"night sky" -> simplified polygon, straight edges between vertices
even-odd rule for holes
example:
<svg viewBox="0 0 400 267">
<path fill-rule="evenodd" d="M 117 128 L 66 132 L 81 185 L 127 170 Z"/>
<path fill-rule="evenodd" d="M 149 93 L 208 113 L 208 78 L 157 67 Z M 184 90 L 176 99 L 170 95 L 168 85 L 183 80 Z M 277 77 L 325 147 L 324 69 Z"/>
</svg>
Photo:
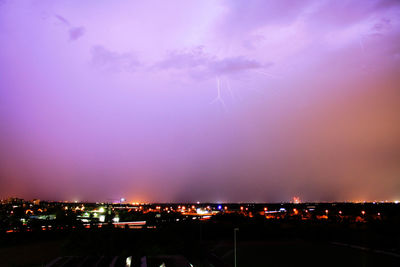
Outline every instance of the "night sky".
<svg viewBox="0 0 400 267">
<path fill-rule="evenodd" d="M 391 200 L 400 199 L 400 1 L 345 0 L 277 1 L 254 0 L 238 1 L 104 1 L 0 0 L 0 198 L 14 196 L 29 199 L 96 201 L 108 201 L 125 197 L 128 201 L 273 202 L 288 201 L 295 195 L 303 201 L 324 201 Z"/>
</svg>

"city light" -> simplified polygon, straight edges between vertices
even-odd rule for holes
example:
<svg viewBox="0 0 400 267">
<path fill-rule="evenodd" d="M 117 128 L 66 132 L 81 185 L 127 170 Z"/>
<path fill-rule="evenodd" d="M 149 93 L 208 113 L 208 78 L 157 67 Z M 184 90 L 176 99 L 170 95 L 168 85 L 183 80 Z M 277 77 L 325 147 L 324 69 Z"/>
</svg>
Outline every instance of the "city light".
<svg viewBox="0 0 400 267">
<path fill-rule="evenodd" d="M 126 263 L 125 267 L 131 267 L 132 257 L 133 256 L 130 256 L 126 258 Z"/>
<path fill-rule="evenodd" d="M 192 205 L 187 206 L 183 205 L 179 205 L 177 209 L 167 204 L 147 205 L 132 208 L 131 203 L 121 204 L 120 203 L 110 204 L 106 207 L 100 203 L 92 204 L 88 203 L 84 205 L 76 206 L 76 204 L 65 204 L 59 206 L 55 205 L 64 211 L 69 210 L 74 211 L 74 215 L 82 223 L 87 224 L 86 228 L 90 228 L 90 224 L 99 224 L 98 227 L 102 227 L 103 223 L 111 223 L 120 227 L 125 223 L 120 215 L 128 213 L 134 216 L 136 212 L 142 216 L 152 216 L 152 218 L 157 218 L 161 222 L 169 219 L 161 214 L 166 211 L 173 216 L 181 215 L 185 215 L 184 219 L 171 217 L 173 221 L 198 220 L 206 220 L 223 211 L 227 213 L 237 213 L 249 218 L 253 218 L 257 214 L 263 215 L 266 220 L 279 219 L 296 216 L 296 219 L 305 220 L 324 220 L 328 219 L 329 209 L 321 208 L 318 203 L 311 204 L 300 204 L 293 209 L 293 203 L 289 205 L 282 204 L 274 209 L 272 205 L 269 209 L 266 205 L 259 205 L 235 206 L 216 204 L 216 210 L 209 206 L 199 204 L 198 206 Z M 30 205 L 23 204 L 23 211 L 24 217 L 17 218 L 28 230 L 32 220 L 36 219 L 46 221 L 45 230 L 48 231 L 52 226 L 48 222 L 56 219 L 55 214 L 49 214 L 48 210 L 54 210 L 40 203 L 34 208 Z M 357 218 L 355 214 L 347 213 L 346 216 L 347 220 L 361 222 L 365 222 L 378 219 L 382 220 L 380 211 L 370 211 L 376 216 L 365 216 L 367 211 L 361 210 Z M 14 216 L 14 210 L 22 207 L 21 205 L 12 205 L 6 213 L 10 216 Z M 338 209 L 337 214 L 342 215 L 343 211 Z M 349 206 L 360 204 L 348 203 Z M 287 212 L 287 208 L 293 212 Z M 244 209 L 249 212 L 243 213 Z M 384 204 L 379 204 L 379 208 Z M 326 215 L 321 215 L 322 211 Z M 387 205 L 392 204 L 388 201 Z M 336 206 L 333 202 L 332 207 Z M 7 230 L 16 230 L 12 228 Z M 68 213 L 63 213 L 68 216 Z M 139 225 L 134 226 L 139 228 Z"/>
<path fill-rule="evenodd" d="M 203 214 L 207 214 L 209 212 L 207 210 L 199 208 L 198 209 L 197 207 L 196 212 L 201 215 Z"/>
<path fill-rule="evenodd" d="M 293 203 L 296 204 L 300 204 L 301 202 L 300 198 L 296 196 L 294 197 L 293 198 Z"/>
</svg>

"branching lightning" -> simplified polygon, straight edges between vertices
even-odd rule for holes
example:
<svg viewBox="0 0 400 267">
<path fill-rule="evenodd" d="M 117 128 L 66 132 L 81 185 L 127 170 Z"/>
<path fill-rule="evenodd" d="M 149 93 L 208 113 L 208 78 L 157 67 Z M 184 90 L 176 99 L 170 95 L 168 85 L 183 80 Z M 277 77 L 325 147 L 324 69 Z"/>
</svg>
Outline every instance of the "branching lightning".
<svg viewBox="0 0 400 267">
<path fill-rule="evenodd" d="M 359 44 L 361 48 L 362 53 L 364 54 L 365 52 L 365 50 L 363 38 L 361 35 L 359 38 Z"/>
<path fill-rule="evenodd" d="M 225 102 L 222 97 L 221 92 L 220 80 L 219 77 L 216 78 L 217 82 L 217 96 L 209 103 L 212 104 L 218 102 L 220 103 L 225 111 L 227 111 Z"/>
<path fill-rule="evenodd" d="M 210 103 L 210 104 L 219 103 L 226 112 L 227 110 L 227 106 L 225 101 L 223 97 L 223 92 L 224 90 L 228 92 L 230 97 L 233 102 L 239 101 L 243 98 L 242 97 L 239 91 L 233 90 L 232 89 L 229 81 L 227 77 L 224 76 L 222 79 L 218 76 L 216 78 L 216 82 L 217 84 L 216 89 L 217 91 L 216 96 Z M 253 70 L 253 72 L 275 79 L 280 79 L 281 77 L 280 75 L 276 75 L 271 73 L 259 70 Z M 265 94 L 266 93 L 262 91 L 255 88 L 250 88 L 248 89 L 256 91 L 261 94 Z"/>
<path fill-rule="evenodd" d="M 235 96 L 230 86 L 229 82 L 227 78 L 225 78 L 225 83 L 228 91 L 230 95 L 232 100 L 235 100 Z"/>
<path fill-rule="evenodd" d="M 259 74 L 263 74 L 262 75 L 270 77 L 270 78 L 279 79 L 281 78 L 281 76 L 270 73 L 265 71 L 257 70 L 252 70 L 255 72 Z"/>
<path fill-rule="evenodd" d="M 359 43 L 362 55 L 363 60 L 364 59 L 366 54 L 365 53 L 364 37 L 363 35 L 359 35 Z M 366 67 L 365 63 L 362 63 L 361 66 L 362 69 L 365 69 Z"/>
</svg>

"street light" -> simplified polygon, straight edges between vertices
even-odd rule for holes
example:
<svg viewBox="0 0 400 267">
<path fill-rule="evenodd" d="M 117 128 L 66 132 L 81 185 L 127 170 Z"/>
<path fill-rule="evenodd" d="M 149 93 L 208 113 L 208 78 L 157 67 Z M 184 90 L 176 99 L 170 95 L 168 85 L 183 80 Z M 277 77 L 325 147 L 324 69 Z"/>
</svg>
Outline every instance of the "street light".
<svg viewBox="0 0 400 267">
<path fill-rule="evenodd" d="M 236 245 L 236 232 L 239 231 L 239 228 L 234 228 L 234 267 L 237 267 L 236 254 L 237 254 Z"/>
</svg>

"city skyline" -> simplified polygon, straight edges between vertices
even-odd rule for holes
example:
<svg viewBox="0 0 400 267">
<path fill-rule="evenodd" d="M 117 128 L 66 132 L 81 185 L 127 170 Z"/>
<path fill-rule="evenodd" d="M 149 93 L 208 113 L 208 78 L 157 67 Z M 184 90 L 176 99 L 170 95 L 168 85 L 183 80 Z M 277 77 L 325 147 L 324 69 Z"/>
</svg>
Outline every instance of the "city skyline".
<svg viewBox="0 0 400 267">
<path fill-rule="evenodd" d="M 130 201 L 159 203 L 164 202 L 286 202 L 296 195 L 303 201 L 394 201 L 400 198 L 400 1 L 258 1 L 184 1 L 114 2 L 24 1 L 0 0 L 0 199 L 12 196 L 27 199 L 97 201 L 125 198 Z"/>
</svg>

